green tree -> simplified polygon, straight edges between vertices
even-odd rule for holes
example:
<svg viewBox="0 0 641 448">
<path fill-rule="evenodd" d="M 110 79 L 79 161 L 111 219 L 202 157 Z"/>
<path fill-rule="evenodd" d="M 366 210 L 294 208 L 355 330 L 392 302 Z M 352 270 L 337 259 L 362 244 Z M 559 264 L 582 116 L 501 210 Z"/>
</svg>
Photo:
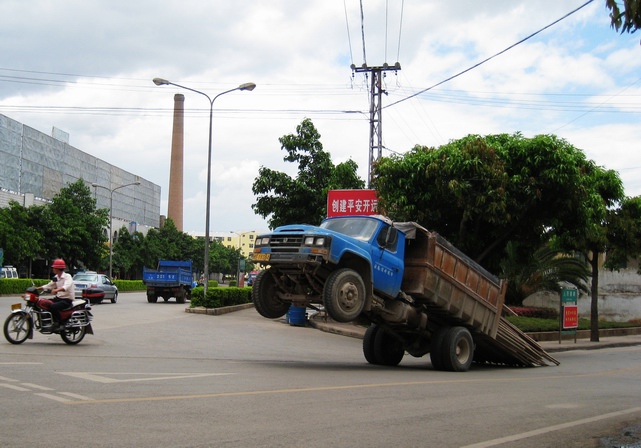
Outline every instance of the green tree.
<svg viewBox="0 0 641 448">
<path fill-rule="evenodd" d="M 142 254 L 143 254 L 143 247 L 144 235 L 140 232 L 129 233 L 126 227 L 123 226 L 119 231 L 117 239 L 114 243 L 113 261 L 112 262 L 114 275 L 121 279 L 135 279 L 140 278 L 141 273 L 144 266 Z"/>
<path fill-rule="evenodd" d="M 44 239 L 37 221 L 37 216 L 42 207 L 36 206 L 26 208 L 15 201 L 10 201 L 8 207 L 4 208 L 0 208 L 0 245 L 4 250 L 4 264 L 20 266 L 37 257 L 40 253 Z"/>
<path fill-rule="evenodd" d="M 64 258 L 71 270 L 75 267 L 88 266 L 98 266 L 104 254 L 108 249 L 104 244 L 107 240 L 104 230 L 108 223 L 108 211 L 104 209 L 96 209 L 96 201 L 92 196 L 89 188 L 81 178 L 63 188 L 53 198 L 51 203 L 46 205 L 40 218 L 44 237 L 44 255 L 46 259 Z"/>
<path fill-rule="evenodd" d="M 379 208 L 396 221 L 416 221 L 440 233 L 466 253 L 491 270 L 497 271 L 509 241 L 517 241 L 523 253 L 532 253 L 545 244 L 553 236 L 582 226 L 593 212 L 590 208 L 599 207 L 600 189 L 592 182 L 596 174 L 605 172 L 586 158 L 583 152 L 563 140 L 551 135 L 540 135 L 528 139 L 518 133 L 484 136 L 471 135 L 436 148 L 416 147 L 406 155 L 383 158 L 376 164 L 373 182 L 379 198 Z"/>
<path fill-rule="evenodd" d="M 252 192 L 259 197 L 251 209 L 264 218 L 269 217 L 268 221 L 271 228 L 286 224 L 299 223 L 318 224 L 326 215 L 327 191 L 331 188 L 363 188 L 364 182 L 356 176 L 357 166 L 351 159 L 335 167 L 328 152 L 324 151 L 320 139 L 320 135 L 310 119 L 304 119 L 296 129 L 296 134 L 289 134 L 280 138 L 281 148 L 286 151 L 285 162 L 298 163 L 298 174 L 295 179 L 284 173 L 264 167 L 260 168 L 258 177 L 253 181 Z"/>
<path fill-rule="evenodd" d="M 622 33 L 626 32 L 633 33 L 641 27 L 641 0 L 606 0 L 606 8 L 610 10 L 611 26 Z"/>
</svg>

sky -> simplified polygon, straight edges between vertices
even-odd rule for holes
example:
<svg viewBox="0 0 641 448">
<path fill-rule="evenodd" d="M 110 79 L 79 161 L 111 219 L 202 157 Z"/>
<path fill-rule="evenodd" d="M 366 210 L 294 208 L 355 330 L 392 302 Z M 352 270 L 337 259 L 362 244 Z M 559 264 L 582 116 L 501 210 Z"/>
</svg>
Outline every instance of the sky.
<svg viewBox="0 0 641 448">
<path fill-rule="evenodd" d="M 158 77 L 202 92 L 212 97 L 250 81 L 258 86 L 252 91 L 232 91 L 214 100 L 212 153 L 211 232 L 267 231 L 267 221 L 253 212 L 252 184 L 262 166 L 297 176 L 297 165 L 285 161 L 279 138 L 292 133 L 305 118 L 311 119 L 335 165 L 351 158 L 358 164 L 360 177 L 366 181 L 369 153 L 369 78 L 349 68 L 400 63 L 401 70 L 385 72 L 382 120 L 383 156 L 403 154 L 417 145 L 436 147 L 471 134 L 521 133 L 527 137 L 551 133 L 565 139 L 602 167 L 618 171 L 628 196 L 641 196 L 641 34 L 620 34 L 611 28 L 604 0 L 571 0 L 456 0 L 361 0 L 336 0 L 149 1 L 95 0 L 0 0 L 0 113 L 49 135 L 53 126 L 68 133 L 70 145 L 161 186 L 161 214 L 166 214 L 175 93 L 184 94 L 184 231 L 204 234 L 210 103 L 205 96 L 173 86 L 156 86 L 151 79 Z"/>
</svg>

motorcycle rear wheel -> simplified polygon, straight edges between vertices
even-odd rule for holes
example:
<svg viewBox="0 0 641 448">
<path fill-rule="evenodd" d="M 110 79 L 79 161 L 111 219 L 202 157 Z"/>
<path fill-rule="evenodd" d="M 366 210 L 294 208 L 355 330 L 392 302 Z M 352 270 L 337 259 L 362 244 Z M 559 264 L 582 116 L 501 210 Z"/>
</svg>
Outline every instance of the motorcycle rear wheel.
<svg viewBox="0 0 641 448">
<path fill-rule="evenodd" d="M 12 344 L 21 344 L 28 338 L 32 331 L 32 322 L 27 313 L 22 312 L 18 313 L 13 313 L 6 318 L 3 329 L 5 338 Z"/>
<path fill-rule="evenodd" d="M 82 341 L 86 333 L 86 327 L 82 326 L 82 327 L 65 328 L 60 334 L 61 337 L 64 342 L 70 345 L 75 345 Z"/>
</svg>

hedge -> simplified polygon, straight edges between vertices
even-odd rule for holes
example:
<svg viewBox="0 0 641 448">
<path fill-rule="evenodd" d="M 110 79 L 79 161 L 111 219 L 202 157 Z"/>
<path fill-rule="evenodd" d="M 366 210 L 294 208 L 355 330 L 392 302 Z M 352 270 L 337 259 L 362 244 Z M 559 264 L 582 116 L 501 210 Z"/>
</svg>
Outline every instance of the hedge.
<svg viewBox="0 0 641 448">
<path fill-rule="evenodd" d="M 47 284 L 50 280 L 42 279 L 32 279 L 19 278 L 17 279 L 0 279 L 0 294 L 6 294 L 11 295 L 15 294 L 19 295 L 23 294 L 28 287 L 34 286 L 38 287 Z"/>
<path fill-rule="evenodd" d="M 197 287 L 192 289 L 190 307 L 192 308 L 196 307 L 217 308 L 227 306 L 243 304 L 251 302 L 251 287 L 238 288 L 239 287 L 229 287 L 212 287 L 208 288 L 207 298 L 204 297 L 204 287 Z"/>
</svg>

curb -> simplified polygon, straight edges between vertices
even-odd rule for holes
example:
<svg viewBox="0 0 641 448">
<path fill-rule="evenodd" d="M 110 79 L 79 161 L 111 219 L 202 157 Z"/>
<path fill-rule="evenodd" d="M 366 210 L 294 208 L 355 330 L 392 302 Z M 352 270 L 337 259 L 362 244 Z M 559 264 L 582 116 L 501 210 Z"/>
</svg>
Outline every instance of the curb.
<svg viewBox="0 0 641 448">
<path fill-rule="evenodd" d="M 253 303 L 245 303 L 247 304 L 236 305 L 224 307 L 216 308 L 197 307 L 191 308 L 186 308 L 184 312 L 197 314 L 216 315 L 221 315 L 254 307 Z"/>
</svg>

